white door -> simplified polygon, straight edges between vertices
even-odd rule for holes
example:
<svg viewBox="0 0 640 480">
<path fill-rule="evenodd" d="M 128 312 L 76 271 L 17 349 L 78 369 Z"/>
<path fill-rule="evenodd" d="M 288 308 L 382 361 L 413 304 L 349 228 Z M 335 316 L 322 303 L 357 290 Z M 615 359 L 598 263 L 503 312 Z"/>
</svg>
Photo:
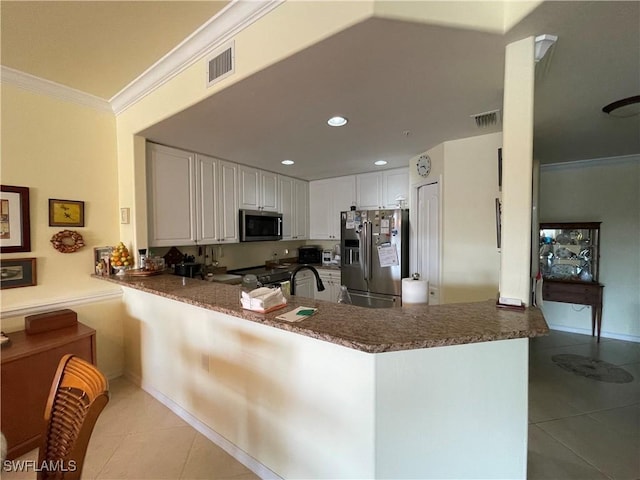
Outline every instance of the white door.
<svg viewBox="0 0 640 480">
<path fill-rule="evenodd" d="M 435 183 L 419 187 L 417 198 L 417 223 L 416 227 L 417 237 L 417 268 L 422 277 L 429 280 L 429 304 L 440 304 L 440 251 L 439 240 L 440 236 L 439 225 L 439 185 Z"/>
</svg>

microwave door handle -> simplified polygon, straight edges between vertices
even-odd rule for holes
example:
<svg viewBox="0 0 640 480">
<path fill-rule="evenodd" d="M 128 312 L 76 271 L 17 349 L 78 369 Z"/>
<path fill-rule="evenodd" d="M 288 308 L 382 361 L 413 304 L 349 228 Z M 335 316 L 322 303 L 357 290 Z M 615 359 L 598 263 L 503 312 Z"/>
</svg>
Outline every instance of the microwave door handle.
<svg viewBox="0 0 640 480">
<path fill-rule="evenodd" d="M 282 234 L 282 218 L 278 218 L 278 236 L 281 236 Z"/>
</svg>

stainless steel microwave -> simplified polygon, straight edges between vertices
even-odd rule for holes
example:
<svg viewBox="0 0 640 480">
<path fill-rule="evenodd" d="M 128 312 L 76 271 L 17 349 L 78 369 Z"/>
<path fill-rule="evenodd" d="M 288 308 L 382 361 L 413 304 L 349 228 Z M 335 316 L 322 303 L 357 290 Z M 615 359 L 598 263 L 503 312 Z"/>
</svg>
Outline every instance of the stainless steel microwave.
<svg viewBox="0 0 640 480">
<path fill-rule="evenodd" d="M 241 242 L 262 241 L 273 241 L 282 239 L 282 214 L 274 212 L 255 210 L 239 210 L 239 230 Z"/>
</svg>

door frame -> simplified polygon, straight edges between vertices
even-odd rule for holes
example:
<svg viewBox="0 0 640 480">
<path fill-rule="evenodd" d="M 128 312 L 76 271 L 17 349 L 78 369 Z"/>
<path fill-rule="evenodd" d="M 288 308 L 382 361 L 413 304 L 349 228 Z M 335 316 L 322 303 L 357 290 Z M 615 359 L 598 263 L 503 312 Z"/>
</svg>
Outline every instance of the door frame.
<svg viewBox="0 0 640 480">
<path fill-rule="evenodd" d="M 444 200 L 443 195 L 443 175 L 441 174 L 434 178 L 421 180 L 411 184 L 410 189 L 409 223 L 410 233 L 410 274 L 417 271 L 418 245 L 417 231 L 415 227 L 418 225 L 418 189 L 424 186 L 434 184 L 438 185 L 439 204 L 438 213 L 438 259 L 439 265 L 438 282 L 439 304 L 445 304 L 445 298 L 442 280 L 443 276 L 443 204 Z"/>
</svg>

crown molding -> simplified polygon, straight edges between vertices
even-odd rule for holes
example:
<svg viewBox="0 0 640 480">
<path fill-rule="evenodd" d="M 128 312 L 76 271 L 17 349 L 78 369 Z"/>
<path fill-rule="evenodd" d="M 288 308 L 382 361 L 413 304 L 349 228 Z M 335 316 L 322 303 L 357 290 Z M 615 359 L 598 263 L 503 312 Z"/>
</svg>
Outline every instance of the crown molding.
<svg viewBox="0 0 640 480">
<path fill-rule="evenodd" d="M 70 87 L 1 65 L 0 68 L 0 83 L 6 83 L 36 93 L 46 95 L 51 97 L 96 109 L 113 113 L 113 111 L 109 102 L 101 98 Z"/>
<path fill-rule="evenodd" d="M 540 170 L 545 171 L 549 170 L 553 171 L 558 170 L 566 170 L 598 166 L 609 166 L 621 164 L 639 162 L 640 160 L 640 154 L 632 154 L 613 157 L 605 157 L 573 161 L 544 164 L 540 164 Z"/>
<path fill-rule="evenodd" d="M 172 50 L 135 79 L 109 100 L 115 114 L 119 114 L 167 82 L 187 68 L 229 40 L 235 35 L 280 5 L 285 0 L 250 1 L 234 0 Z"/>
</svg>

